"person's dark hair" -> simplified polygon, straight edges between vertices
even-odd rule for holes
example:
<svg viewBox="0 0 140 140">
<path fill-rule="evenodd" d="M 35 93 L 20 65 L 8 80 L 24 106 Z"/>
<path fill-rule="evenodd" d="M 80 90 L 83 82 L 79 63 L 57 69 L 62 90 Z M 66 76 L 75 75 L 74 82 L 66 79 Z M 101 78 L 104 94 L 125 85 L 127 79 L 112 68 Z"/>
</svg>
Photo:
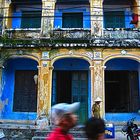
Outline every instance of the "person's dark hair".
<svg viewBox="0 0 140 140">
<path fill-rule="evenodd" d="M 87 138 L 95 140 L 93 139 L 97 139 L 98 135 L 105 132 L 105 125 L 104 120 L 103 120 L 100 118 L 92 117 L 86 121 L 85 126 L 85 132 L 87 136 Z"/>
</svg>

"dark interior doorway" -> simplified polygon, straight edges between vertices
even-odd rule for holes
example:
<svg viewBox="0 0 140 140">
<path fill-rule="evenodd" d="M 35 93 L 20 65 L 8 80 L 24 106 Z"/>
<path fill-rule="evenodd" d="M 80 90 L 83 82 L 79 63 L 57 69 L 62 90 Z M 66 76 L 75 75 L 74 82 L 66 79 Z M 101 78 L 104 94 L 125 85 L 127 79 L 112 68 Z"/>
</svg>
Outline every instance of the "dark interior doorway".
<svg viewBox="0 0 140 140">
<path fill-rule="evenodd" d="M 71 73 L 71 71 L 56 71 L 56 78 L 57 76 L 56 81 L 56 89 L 57 93 L 56 100 L 57 103 L 65 102 L 67 103 L 71 103 L 71 76 L 72 78 Z"/>
<path fill-rule="evenodd" d="M 116 70 L 109 70 L 105 71 L 105 111 L 108 113 L 119 113 L 124 112 L 128 113 L 133 112 L 137 112 L 139 108 L 139 89 L 138 72 L 136 71 L 123 71 L 125 70 L 115 71 Z"/>
</svg>

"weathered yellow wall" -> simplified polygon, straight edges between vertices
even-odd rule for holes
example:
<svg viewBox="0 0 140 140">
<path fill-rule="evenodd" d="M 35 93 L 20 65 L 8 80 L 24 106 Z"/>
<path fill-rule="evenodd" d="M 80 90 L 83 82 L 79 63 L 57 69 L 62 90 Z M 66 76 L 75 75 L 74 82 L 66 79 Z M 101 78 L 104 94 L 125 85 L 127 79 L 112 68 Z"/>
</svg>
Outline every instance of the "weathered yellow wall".
<svg viewBox="0 0 140 140">
<path fill-rule="evenodd" d="M 49 110 L 51 105 L 51 101 L 52 77 L 53 63 L 59 59 L 62 58 L 67 58 L 67 57 L 84 59 L 88 61 L 90 63 L 91 77 L 91 82 L 92 80 L 91 87 L 91 94 L 92 100 L 91 99 L 92 104 L 94 100 L 97 96 L 100 96 L 101 97 L 103 101 L 101 105 L 101 114 L 104 115 L 105 111 L 105 98 L 104 93 L 105 95 L 104 82 L 104 77 L 105 63 L 109 60 L 115 58 L 121 58 L 119 57 L 125 58 L 134 59 L 140 62 L 140 57 L 139 59 L 140 53 L 140 49 L 125 49 L 127 53 L 125 55 L 120 52 L 124 49 L 88 49 L 70 49 L 72 50 L 66 49 L 58 49 L 58 51 L 53 51 L 56 52 L 51 54 L 49 62 L 47 59 L 48 67 L 46 68 L 41 68 L 40 73 L 41 74 L 40 79 L 40 88 L 41 88 L 39 92 L 40 99 L 39 104 L 40 102 L 38 109 L 40 113 L 43 108 L 43 110 L 45 109 L 47 113 Z M 101 58 L 91 58 L 95 56 L 94 52 L 101 53 Z"/>
<path fill-rule="evenodd" d="M 105 88 L 104 77 L 105 63 L 109 60 L 115 58 L 124 58 L 133 59 L 139 62 L 140 62 L 140 50 L 139 48 L 135 49 L 113 49 L 115 48 L 99 49 L 94 48 L 92 49 L 86 49 L 82 48 L 84 49 L 58 49 L 52 50 L 46 49 L 40 50 L 42 49 L 32 49 L 34 50 L 28 49 L 23 49 L 24 53 L 25 54 L 21 54 L 17 55 L 16 50 L 7 50 L 8 53 L 9 51 L 10 57 L 27 57 L 33 59 L 37 61 L 39 65 L 38 66 L 38 102 L 37 111 L 38 115 L 45 111 L 47 115 L 51 106 L 51 101 L 52 85 L 52 81 L 53 63 L 59 59 L 64 58 L 78 58 L 83 59 L 88 61 L 90 65 L 89 69 L 91 70 L 91 98 L 92 96 L 91 102 L 92 104 L 97 95 L 101 97 L 103 101 L 101 104 L 101 111 L 102 117 L 105 113 Z M 49 54 L 47 58 L 43 58 L 42 55 L 43 52 L 49 52 Z M 126 50 L 126 54 L 121 54 L 122 50 Z M 96 58 L 96 54 L 101 54 L 97 56 Z M 1 70 L 0 72 L 0 77 L 1 75 Z"/>
</svg>

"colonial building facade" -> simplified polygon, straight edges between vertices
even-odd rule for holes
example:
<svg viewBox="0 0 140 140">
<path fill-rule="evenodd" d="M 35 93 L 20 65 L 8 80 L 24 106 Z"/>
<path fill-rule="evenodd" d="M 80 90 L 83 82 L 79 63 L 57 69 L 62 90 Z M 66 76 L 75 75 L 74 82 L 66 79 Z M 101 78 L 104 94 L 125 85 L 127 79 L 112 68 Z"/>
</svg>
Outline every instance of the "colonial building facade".
<svg viewBox="0 0 140 140">
<path fill-rule="evenodd" d="M 48 115 L 49 110 L 53 104 L 64 102 L 70 103 L 78 101 L 81 102 L 81 106 L 78 112 L 79 118 L 79 122 L 83 123 L 87 118 L 91 116 L 91 107 L 94 102 L 94 99 L 99 96 L 102 100 L 101 107 L 101 116 L 108 121 L 122 121 L 134 116 L 139 120 L 140 120 L 140 62 L 140 24 L 139 20 L 140 10 L 140 1 L 136 0 L 89 0 L 66 0 L 68 1 L 60 0 L 26 0 L 25 2 L 21 0 L 1 0 L 0 19 L 0 34 L 1 32 L 0 42 L 0 120 L 4 122 L 11 121 L 31 121 L 35 120 L 37 116 L 45 113 Z"/>
</svg>

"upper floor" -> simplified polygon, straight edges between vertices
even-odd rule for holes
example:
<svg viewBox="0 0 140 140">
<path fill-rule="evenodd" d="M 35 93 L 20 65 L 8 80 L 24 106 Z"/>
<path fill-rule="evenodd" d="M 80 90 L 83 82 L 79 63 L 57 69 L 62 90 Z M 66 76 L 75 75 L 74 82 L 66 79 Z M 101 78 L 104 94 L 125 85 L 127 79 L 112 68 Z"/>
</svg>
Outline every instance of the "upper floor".
<svg viewBox="0 0 140 140">
<path fill-rule="evenodd" d="M 0 26 L 2 33 L 8 32 L 9 37 L 19 37 L 17 38 L 26 37 L 31 37 L 38 38 L 43 37 L 59 39 L 60 38 L 78 38 L 87 39 L 96 37 L 119 38 L 133 38 L 137 39 L 139 36 L 139 31 L 138 29 L 140 24 L 139 19 L 140 8 L 139 6 L 140 1 L 136 0 L 116 0 L 118 1 L 110 0 L 66 0 L 68 1 L 62 0 L 55 0 L 57 1 L 51 0 L 48 1 L 44 0 L 28 0 L 24 1 L 20 0 L 10 0 L 12 1 L 1 0 L 1 7 Z"/>
</svg>

